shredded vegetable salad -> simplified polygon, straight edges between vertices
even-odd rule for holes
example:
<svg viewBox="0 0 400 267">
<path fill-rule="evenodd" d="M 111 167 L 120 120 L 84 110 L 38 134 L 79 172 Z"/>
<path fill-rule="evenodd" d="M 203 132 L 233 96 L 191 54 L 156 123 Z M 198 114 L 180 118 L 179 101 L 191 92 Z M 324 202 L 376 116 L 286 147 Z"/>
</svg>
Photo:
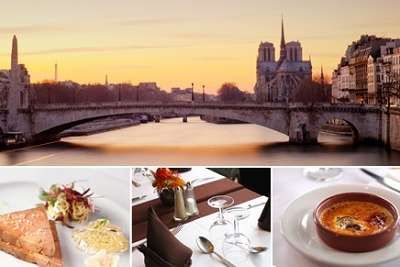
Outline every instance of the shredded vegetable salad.
<svg viewBox="0 0 400 267">
<path fill-rule="evenodd" d="M 72 237 L 78 247 L 87 253 L 91 254 L 96 253 L 100 251 L 104 251 L 108 253 L 120 253 L 125 251 L 128 249 L 129 243 L 128 239 L 124 235 L 120 227 L 117 226 L 110 223 L 109 219 L 99 219 L 89 223 L 86 227 L 82 229 L 78 229 L 74 230 Z"/>
<path fill-rule="evenodd" d="M 91 200 L 92 193 L 90 191 L 90 187 L 81 193 L 74 189 L 75 184 L 73 183 L 69 185 L 52 185 L 48 192 L 42 189 L 39 198 L 46 203 L 44 205 L 46 209 L 49 219 L 63 222 L 67 226 L 71 227 L 69 224 L 70 221 L 81 223 L 86 222 L 89 218 L 90 214 L 94 212 L 94 206 Z"/>
</svg>

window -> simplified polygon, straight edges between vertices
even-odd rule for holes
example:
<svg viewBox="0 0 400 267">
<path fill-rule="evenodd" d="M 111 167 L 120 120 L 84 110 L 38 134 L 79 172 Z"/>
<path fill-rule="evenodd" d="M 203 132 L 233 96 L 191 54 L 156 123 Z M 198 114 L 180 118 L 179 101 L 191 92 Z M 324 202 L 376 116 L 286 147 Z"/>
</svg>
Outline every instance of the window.
<svg viewBox="0 0 400 267">
<path fill-rule="evenodd" d="M 263 61 L 267 61 L 267 50 L 265 47 L 263 50 Z"/>
<path fill-rule="evenodd" d="M 23 106 L 24 104 L 24 92 L 20 91 L 20 106 Z"/>
</svg>

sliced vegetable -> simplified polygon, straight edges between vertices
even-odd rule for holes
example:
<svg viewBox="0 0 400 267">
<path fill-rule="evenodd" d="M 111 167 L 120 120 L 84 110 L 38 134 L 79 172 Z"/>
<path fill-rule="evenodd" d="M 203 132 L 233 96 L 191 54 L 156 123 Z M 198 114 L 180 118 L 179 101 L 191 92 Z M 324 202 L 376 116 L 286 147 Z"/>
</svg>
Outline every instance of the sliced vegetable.
<svg viewBox="0 0 400 267">
<path fill-rule="evenodd" d="M 109 219 L 98 219 L 98 220 L 91 222 L 85 227 L 82 229 L 78 229 L 74 230 L 72 237 L 75 242 L 77 247 L 89 254 L 93 254 L 103 250 L 108 253 L 120 253 L 126 251 L 129 245 L 128 239 L 124 235 L 120 227 L 117 226 L 110 223 Z"/>
</svg>

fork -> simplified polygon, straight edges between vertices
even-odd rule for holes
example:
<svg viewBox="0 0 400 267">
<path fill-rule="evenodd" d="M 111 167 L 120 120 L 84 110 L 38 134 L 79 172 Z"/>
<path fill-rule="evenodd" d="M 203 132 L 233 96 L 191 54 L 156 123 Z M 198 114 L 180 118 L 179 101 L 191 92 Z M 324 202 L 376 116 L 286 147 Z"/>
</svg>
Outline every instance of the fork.
<svg viewBox="0 0 400 267">
<path fill-rule="evenodd" d="M 173 235 L 177 235 L 182 229 L 184 225 L 181 223 L 179 224 L 175 227 L 175 228 L 171 230 L 171 232 Z"/>
</svg>

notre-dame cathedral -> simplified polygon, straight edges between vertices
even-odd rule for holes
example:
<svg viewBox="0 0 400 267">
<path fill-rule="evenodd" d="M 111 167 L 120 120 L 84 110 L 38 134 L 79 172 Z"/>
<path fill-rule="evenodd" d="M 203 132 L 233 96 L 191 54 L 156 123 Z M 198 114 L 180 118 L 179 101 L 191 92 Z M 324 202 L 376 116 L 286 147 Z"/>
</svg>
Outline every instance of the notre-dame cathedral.
<svg viewBox="0 0 400 267">
<path fill-rule="evenodd" d="M 284 25 L 282 18 L 281 32 L 280 55 L 277 62 L 275 58 L 275 49 L 273 44 L 269 42 L 261 42 L 258 49 L 257 68 L 257 81 L 255 87 L 256 100 L 259 102 L 290 102 L 301 82 L 307 79 L 312 80 L 312 67 L 311 60 L 305 61 L 303 59 L 301 43 L 297 41 L 285 42 Z"/>
</svg>

